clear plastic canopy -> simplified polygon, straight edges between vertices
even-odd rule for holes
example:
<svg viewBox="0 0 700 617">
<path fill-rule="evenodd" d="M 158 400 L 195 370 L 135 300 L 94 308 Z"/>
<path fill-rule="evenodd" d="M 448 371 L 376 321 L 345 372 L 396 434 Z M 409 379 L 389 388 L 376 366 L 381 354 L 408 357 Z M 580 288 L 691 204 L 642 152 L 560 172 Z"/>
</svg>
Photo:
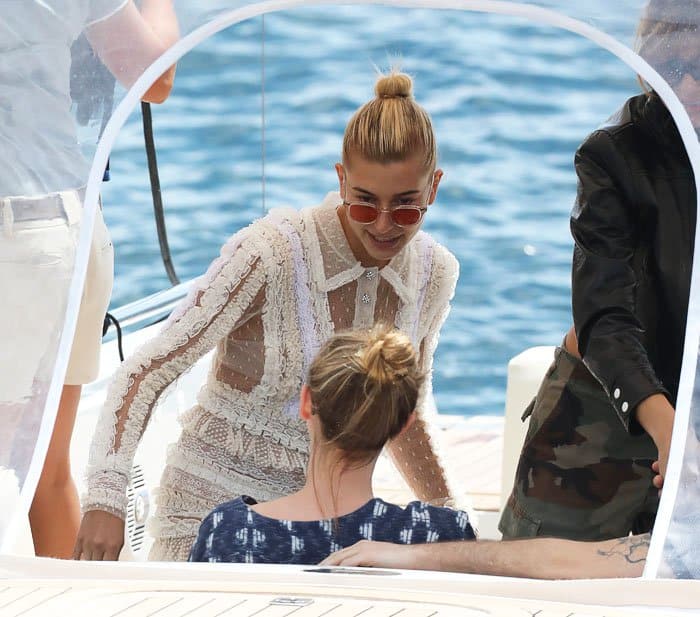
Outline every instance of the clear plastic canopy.
<svg viewBox="0 0 700 617">
<path fill-rule="evenodd" d="M 5 292 L 0 308 L 0 500 L 6 506 L 0 514 L 0 537 L 10 538 L 17 521 L 29 508 L 45 456 L 67 367 L 90 250 L 92 229 L 98 210 L 98 196 L 112 146 L 128 115 L 144 96 L 157 100 L 160 77 L 187 52 L 222 29 L 267 13 L 295 10 L 312 4 L 327 11 L 326 27 L 333 31 L 333 14 L 346 4 L 389 5 L 405 10 L 476 11 L 518 17 L 539 24 L 566 29 L 587 38 L 618 57 L 657 91 L 673 114 L 697 176 L 700 151 L 695 127 L 700 127 L 700 94 L 689 95 L 684 85 L 688 77 L 700 79 L 700 1 L 689 0 L 614 0 L 514 2 L 438 0 L 379 2 L 230 1 L 110 0 L 4 0 L 0 5 L 0 282 Z M 671 459 L 647 567 L 647 576 L 700 577 L 698 434 L 700 427 L 700 388 L 695 386 L 700 323 L 698 273 L 694 266 L 683 365 Z M 372 28 L 372 36 L 381 36 L 381 28 Z"/>
</svg>

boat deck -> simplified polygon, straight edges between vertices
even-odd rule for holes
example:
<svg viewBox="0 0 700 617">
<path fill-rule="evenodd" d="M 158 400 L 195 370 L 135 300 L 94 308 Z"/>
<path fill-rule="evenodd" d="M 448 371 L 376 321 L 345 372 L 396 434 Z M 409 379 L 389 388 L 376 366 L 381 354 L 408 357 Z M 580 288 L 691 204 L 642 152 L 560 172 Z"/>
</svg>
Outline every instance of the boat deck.
<svg viewBox="0 0 700 617">
<path fill-rule="evenodd" d="M 474 617 L 637 617 L 641 614 L 658 617 L 695 614 L 698 593 L 693 581 L 644 581 L 629 579 L 602 581 L 535 581 L 443 573 L 396 571 L 377 569 L 326 568 L 248 564 L 127 564 L 93 563 L 0 556 L 0 613 L 4 617 L 54 617 L 58 615 L 90 615 L 94 617 Z M 627 606 L 631 598 L 635 606 Z"/>
<path fill-rule="evenodd" d="M 325 582 L 325 589 L 314 588 L 310 574 L 294 576 L 295 572 L 278 572 L 279 576 L 298 579 L 295 585 L 275 583 L 260 584 L 261 571 L 254 571 L 258 578 L 245 580 L 248 587 L 260 588 L 247 592 L 241 583 L 204 584 L 199 580 L 175 585 L 156 580 L 141 582 L 130 580 L 87 581 L 78 579 L 58 581 L 34 580 L 5 581 L 0 590 L 0 608 L 6 617 L 53 617 L 58 614 L 85 615 L 96 617 L 399 617 L 510 617 L 514 616 L 561 617 L 637 617 L 639 610 L 539 599 L 486 596 L 478 592 L 464 593 L 451 588 L 447 591 L 434 584 L 434 590 L 415 592 L 406 587 L 419 581 L 406 580 L 404 589 L 395 589 L 367 580 L 376 588 L 365 591 L 350 587 L 347 580 L 340 583 L 338 575 L 331 573 L 317 575 L 318 583 Z M 682 613 L 656 607 L 643 609 L 649 616 L 662 617 Z M 242 570 L 230 573 L 240 578 Z M 141 571 L 140 576 L 149 576 L 149 571 Z M 369 579 L 371 575 L 363 574 L 362 578 Z"/>
</svg>

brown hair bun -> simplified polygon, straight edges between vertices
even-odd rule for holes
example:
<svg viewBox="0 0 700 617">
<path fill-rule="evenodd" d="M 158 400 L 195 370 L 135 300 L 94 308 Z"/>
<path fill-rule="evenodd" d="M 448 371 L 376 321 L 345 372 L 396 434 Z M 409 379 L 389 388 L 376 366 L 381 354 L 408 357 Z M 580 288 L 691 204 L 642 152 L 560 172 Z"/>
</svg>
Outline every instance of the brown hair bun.
<svg viewBox="0 0 700 617">
<path fill-rule="evenodd" d="M 380 75 L 375 84 L 375 95 L 379 98 L 413 98 L 413 83 L 411 77 L 404 73 L 393 71 L 387 75 Z"/>
<path fill-rule="evenodd" d="M 368 379 L 375 382 L 380 386 L 390 383 L 394 380 L 406 375 L 409 369 L 415 362 L 415 353 L 408 337 L 398 330 L 375 329 L 369 333 L 367 345 L 361 352 L 361 361 L 364 366 Z"/>
</svg>

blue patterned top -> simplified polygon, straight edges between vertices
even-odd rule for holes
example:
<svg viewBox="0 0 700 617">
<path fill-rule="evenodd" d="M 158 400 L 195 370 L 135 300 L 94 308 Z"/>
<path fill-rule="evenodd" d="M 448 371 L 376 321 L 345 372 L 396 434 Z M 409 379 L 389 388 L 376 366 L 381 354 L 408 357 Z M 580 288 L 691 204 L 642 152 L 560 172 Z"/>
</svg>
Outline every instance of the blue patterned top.
<svg viewBox="0 0 700 617">
<path fill-rule="evenodd" d="M 431 506 L 418 501 L 411 502 L 405 508 L 374 498 L 355 511 L 335 519 L 308 521 L 279 520 L 260 515 L 250 507 L 257 503 L 252 497 L 244 496 L 216 507 L 203 521 L 189 557 L 189 561 L 253 563 L 317 564 L 331 553 L 364 539 L 404 544 L 476 539 L 466 512 L 443 507 Z"/>
</svg>

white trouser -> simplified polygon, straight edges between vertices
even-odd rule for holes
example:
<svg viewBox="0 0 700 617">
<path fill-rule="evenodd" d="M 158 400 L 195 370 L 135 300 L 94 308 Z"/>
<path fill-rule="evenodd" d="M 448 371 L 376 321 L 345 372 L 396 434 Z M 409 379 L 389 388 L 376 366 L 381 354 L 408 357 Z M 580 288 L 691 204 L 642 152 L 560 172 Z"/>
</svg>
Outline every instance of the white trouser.
<svg viewBox="0 0 700 617">
<path fill-rule="evenodd" d="M 0 198 L 0 465 L 16 469 L 21 483 L 31 457 L 43 412 L 63 326 L 70 282 L 72 277 L 82 204 L 81 191 L 67 191 L 37 197 Z"/>
</svg>

